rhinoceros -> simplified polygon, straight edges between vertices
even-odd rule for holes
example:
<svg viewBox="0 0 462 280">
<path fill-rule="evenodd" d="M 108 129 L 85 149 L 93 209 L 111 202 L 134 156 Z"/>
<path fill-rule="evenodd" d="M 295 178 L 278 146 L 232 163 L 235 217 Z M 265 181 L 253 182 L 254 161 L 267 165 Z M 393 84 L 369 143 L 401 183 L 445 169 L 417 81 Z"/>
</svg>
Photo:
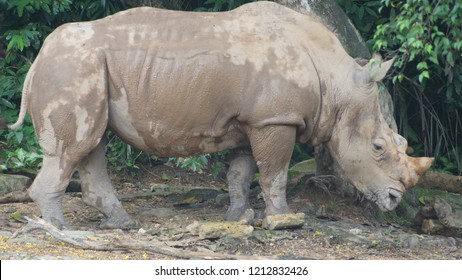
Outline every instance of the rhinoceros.
<svg viewBox="0 0 462 280">
<path fill-rule="evenodd" d="M 397 206 L 406 188 L 414 185 L 432 162 L 432 158 L 414 158 L 406 155 L 407 141 L 386 125 L 379 108 L 376 83 L 385 76 L 393 61 L 360 66 L 345 51 L 335 36 L 324 26 L 312 18 L 271 2 L 262 1 L 245 5 L 229 12 L 211 13 L 171 11 L 152 8 L 135 8 L 95 21 L 64 24 L 47 37 L 25 80 L 19 118 L 9 129 L 14 129 L 21 125 L 28 109 L 44 156 L 42 167 L 28 192 L 38 206 L 44 219 L 60 227 L 66 225 L 62 208 L 63 195 L 74 170 L 78 170 L 81 179 L 83 201 L 101 211 L 106 217 L 100 226 L 108 228 L 131 228 L 139 225 L 124 209 L 116 196 L 107 173 L 103 137 L 106 130 L 111 130 L 127 143 L 158 156 L 188 156 L 230 149 L 233 155 L 227 175 L 231 203 L 227 213 L 228 220 L 239 220 L 251 207 L 249 203 L 249 185 L 258 167 L 267 216 L 290 213 L 286 198 L 286 188 L 288 165 L 296 142 L 326 145 L 332 157 L 341 170 L 342 176 L 383 210 L 392 210 Z"/>
</svg>

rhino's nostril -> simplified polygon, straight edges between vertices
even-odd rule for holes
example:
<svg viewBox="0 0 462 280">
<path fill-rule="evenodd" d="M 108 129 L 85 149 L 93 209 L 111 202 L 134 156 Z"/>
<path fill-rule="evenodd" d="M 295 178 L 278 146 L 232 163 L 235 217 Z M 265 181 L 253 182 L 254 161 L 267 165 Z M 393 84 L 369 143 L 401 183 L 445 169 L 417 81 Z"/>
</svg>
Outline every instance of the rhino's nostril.
<svg viewBox="0 0 462 280">
<path fill-rule="evenodd" d="M 391 202 L 393 204 L 398 204 L 400 200 L 402 193 L 394 189 L 391 189 L 389 192 L 390 203 Z"/>
<path fill-rule="evenodd" d="M 392 203 L 395 203 L 398 198 L 398 197 L 391 193 L 390 192 L 389 196 Z"/>
</svg>

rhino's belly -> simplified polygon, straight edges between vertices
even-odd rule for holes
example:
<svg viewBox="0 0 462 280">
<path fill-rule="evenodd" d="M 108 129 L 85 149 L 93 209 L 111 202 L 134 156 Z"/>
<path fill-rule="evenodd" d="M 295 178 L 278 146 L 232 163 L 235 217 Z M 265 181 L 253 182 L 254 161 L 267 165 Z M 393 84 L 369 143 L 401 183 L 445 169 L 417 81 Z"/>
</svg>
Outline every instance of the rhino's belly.
<svg viewBox="0 0 462 280">
<path fill-rule="evenodd" d="M 111 125 L 111 129 L 124 141 L 140 149 L 154 154 L 158 156 L 166 157 L 171 156 L 185 156 L 196 155 L 206 153 L 213 153 L 227 149 L 231 149 L 239 147 L 248 146 L 248 142 L 243 134 L 239 129 L 231 128 L 225 135 L 218 137 L 214 137 L 203 134 L 196 134 L 189 131 L 174 130 L 170 129 L 160 130 L 156 132 L 154 130 L 147 133 L 141 133 L 137 130 L 135 134 L 131 129 L 127 129 L 119 125 Z M 159 123 L 152 122 L 148 125 L 155 126 L 159 126 Z"/>
<path fill-rule="evenodd" d="M 212 153 L 232 148 L 248 146 L 248 140 L 238 122 L 231 123 L 220 130 L 207 129 L 206 126 L 188 127 L 181 126 L 181 123 L 173 123 L 167 118 L 148 119 L 142 120 L 134 117 L 116 104 L 110 104 L 109 117 L 109 128 L 117 134 L 121 139 L 135 147 L 162 157 L 171 156 L 186 156 L 207 153 Z"/>
</svg>

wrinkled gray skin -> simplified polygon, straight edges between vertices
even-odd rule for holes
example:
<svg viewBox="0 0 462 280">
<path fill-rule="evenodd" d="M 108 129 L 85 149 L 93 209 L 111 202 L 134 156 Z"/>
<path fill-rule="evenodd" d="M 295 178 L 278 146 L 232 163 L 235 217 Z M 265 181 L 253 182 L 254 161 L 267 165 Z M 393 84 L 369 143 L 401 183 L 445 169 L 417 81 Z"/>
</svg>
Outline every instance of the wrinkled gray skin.
<svg viewBox="0 0 462 280">
<path fill-rule="evenodd" d="M 14 129 L 22 123 L 27 108 L 32 118 L 35 130 L 44 153 L 43 166 L 28 193 L 37 204 L 44 219 L 58 226 L 66 225 L 63 215 L 62 198 L 74 168 L 80 172 L 84 202 L 97 208 L 107 217 L 101 226 L 108 228 L 129 228 L 139 226 L 122 207 L 113 190 L 105 165 L 103 135 L 108 128 L 129 144 L 160 156 L 185 156 L 231 149 L 234 155 L 228 174 L 231 205 L 228 211 L 228 220 L 239 220 L 250 207 L 248 199 L 249 186 L 257 167 L 261 175 L 260 181 L 266 206 L 266 216 L 291 212 L 286 201 L 287 170 L 295 142 L 326 143 L 332 156 L 342 170 L 344 177 L 385 211 L 396 207 L 406 187 L 412 186 L 431 163 L 431 158 L 409 158 L 405 153 L 406 141 L 387 127 L 379 110 L 375 82 L 383 78 L 391 63 L 360 66 L 346 54 L 336 37 L 322 25 L 311 18 L 271 2 L 256 2 L 225 13 L 191 13 L 145 8 L 136 8 L 93 22 L 65 24 L 53 32 L 46 40 L 25 81 L 22 105 L 19 120 L 9 128 Z"/>
</svg>

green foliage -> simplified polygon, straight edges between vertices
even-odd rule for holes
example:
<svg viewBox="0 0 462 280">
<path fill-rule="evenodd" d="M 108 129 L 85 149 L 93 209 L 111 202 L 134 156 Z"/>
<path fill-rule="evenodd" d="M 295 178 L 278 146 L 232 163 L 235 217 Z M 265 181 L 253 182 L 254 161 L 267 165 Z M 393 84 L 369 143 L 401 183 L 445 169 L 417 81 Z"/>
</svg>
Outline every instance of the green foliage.
<svg viewBox="0 0 462 280">
<path fill-rule="evenodd" d="M 249 2 L 253 2 L 254 1 L 236 0 L 206 0 L 203 4 L 204 8 L 200 8 L 197 10 L 204 10 L 216 12 L 221 11 L 234 9 L 235 8 Z"/>
<path fill-rule="evenodd" d="M 124 171 L 133 172 L 140 168 L 137 164 L 138 157 L 139 159 L 144 153 L 136 149 L 120 140 L 117 136 L 112 133 L 107 133 L 110 139 L 106 145 L 106 156 L 108 164 L 111 168 L 117 171 Z"/>
<path fill-rule="evenodd" d="M 400 1 L 394 0 L 382 0 L 380 11 L 383 17 L 387 16 L 390 20 L 377 26 L 373 39 L 373 51 L 381 51 L 385 56 L 396 57 L 394 65 L 395 71 L 392 76 L 393 85 L 389 85 L 395 95 L 395 102 L 398 112 L 397 117 L 398 123 L 405 137 L 409 138 L 411 144 L 417 146 L 421 144 L 422 149 L 415 149 L 419 153 L 431 154 L 437 157 L 437 168 L 456 173 L 462 174 L 462 124 L 461 120 L 462 96 L 462 2 L 457 0 L 449 0 L 433 1 L 423 0 L 419 1 L 413 0 Z"/>
<path fill-rule="evenodd" d="M 201 173 L 206 170 L 212 173 L 213 177 L 217 179 L 220 170 L 226 166 L 224 163 L 230 153 L 227 150 L 213 154 L 206 154 L 184 158 L 181 157 L 177 158 L 169 158 L 169 161 L 173 162 L 177 167 L 180 167 L 190 169 L 191 171 Z"/>
<path fill-rule="evenodd" d="M 194 172 L 198 172 L 202 173 L 202 172 L 206 165 L 208 165 L 210 155 L 208 154 L 203 154 L 203 155 L 187 157 L 188 158 L 177 157 L 179 158 L 171 158 L 168 160 L 175 162 L 176 166 L 182 167 L 183 168 L 187 168 L 193 171 Z"/>
<path fill-rule="evenodd" d="M 462 76 L 458 76 L 460 69 L 456 69 L 456 64 L 460 64 L 462 44 L 462 2 L 453 0 L 431 1 L 426 0 L 420 1 L 409 0 L 403 1 L 382 0 L 384 8 L 390 8 L 390 22 L 378 25 L 374 37 L 374 50 L 378 51 L 390 48 L 398 54 L 394 66 L 403 69 L 407 64 L 412 62 L 417 71 L 416 76 L 420 85 L 430 78 L 430 68 L 438 74 L 447 76 L 451 82 L 456 82 L 452 86 L 451 91 L 446 93 L 449 99 L 453 93 L 460 97 L 462 89 L 460 85 Z M 395 79 L 403 79 L 402 75 L 396 75 Z M 462 98 L 458 98 L 457 102 L 462 102 Z"/>
<path fill-rule="evenodd" d="M 42 161 L 43 155 L 37 152 L 26 151 L 22 148 L 19 148 L 14 151 L 10 151 L 5 154 L 8 159 L 5 163 L 0 164 L 0 170 L 7 170 L 7 169 L 18 172 L 24 172 L 33 174 L 37 172 L 28 166 L 40 166 Z"/>
<path fill-rule="evenodd" d="M 294 150 L 291 159 L 291 165 L 293 165 L 304 160 L 308 159 L 313 158 L 314 150 L 313 146 L 309 144 L 304 144 L 296 143 L 294 147 Z"/>
</svg>

